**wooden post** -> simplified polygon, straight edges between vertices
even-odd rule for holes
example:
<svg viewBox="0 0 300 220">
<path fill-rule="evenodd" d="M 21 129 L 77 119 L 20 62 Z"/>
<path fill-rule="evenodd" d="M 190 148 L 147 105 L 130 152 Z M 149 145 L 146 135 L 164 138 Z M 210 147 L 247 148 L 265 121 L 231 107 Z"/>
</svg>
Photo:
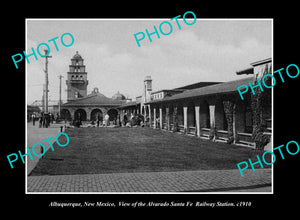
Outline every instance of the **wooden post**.
<svg viewBox="0 0 300 220">
<path fill-rule="evenodd" d="M 183 114 L 184 122 L 184 133 L 187 133 L 188 131 L 187 115 L 187 108 L 189 107 L 183 107 L 184 116 Z"/>
<path fill-rule="evenodd" d="M 200 106 L 195 106 L 195 111 L 196 125 L 196 134 L 199 138 L 200 136 Z"/>
<path fill-rule="evenodd" d="M 209 105 L 210 119 L 210 137 L 214 142 L 216 138 L 215 129 L 215 105 Z"/>
<path fill-rule="evenodd" d="M 148 106 L 149 112 L 149 127 L 152 127 L 151 112 L 151 109 L 149 104 Z"/>
<path fill-rule="evenodd" d="M 164 128 L 163 127 L 162 120 L 163 122 L 162 117 L 162 107 L 159 108 L 159 113 L 160 117 L 159 115 L 160 119 L 159 117 L 160 121 L 160 129 Z"/>
<path fill-rule="evenodd" d="M 154 113 L 153 111 L 154 119 L 154 128 L 155 130 L 157 126 L 156 115 L 156 108 L 153 108 Z"/>
<path fill-rule="evenodd" d="M 211 128 L 215 128 L 215 105 L 209 105 L 210 119 L 210 126 Z"/>
</svg>

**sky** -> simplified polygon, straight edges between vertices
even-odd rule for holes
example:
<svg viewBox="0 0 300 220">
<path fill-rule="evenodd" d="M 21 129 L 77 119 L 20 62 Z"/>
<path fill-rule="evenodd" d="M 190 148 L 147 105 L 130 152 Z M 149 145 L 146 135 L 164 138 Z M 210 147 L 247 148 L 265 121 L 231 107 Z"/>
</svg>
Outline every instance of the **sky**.
<svg viewBox="0 0 300 220">
<path fill-rule="evenodd" d="M 164 19 L 83 19 L 79 20 L 71 19 L 26 19 L 26 51 L 30 55 L 32 46 L 35 50 L 40 43 L 46 43 L 51 39 L 58 37 L 56 41 L 59 51 L 56 51 L 54 43 L 48 43 L 50 47 L 50 55 L 48 67 L 49 81 L 49 100 L 59 100 L 59 75 L 63 75 L 62 84 L 62 99 L 66 101 L 66 80 L 72 58 L 77 52 L 83 57 L 88 79 L 88 95 L 96 86 L 106 97 L 111 97 L 118 91 L 133 100 L 143 92 L 143 81 L 146 76 L 151 76 L 153 92 L 163 89 L 170 89 L 198 82 L 213 81 L 224 82 L 239 79 L 248 76 L 237 76 L 235 72 L 251 67 L 250 63 L 272 57 L 272 20 L 268 19 L 230 19 L 226 20 L 216 19 L 197 19 L 193 25 L 186 25 L 182 19 L 178 19 L 181 29 L 177 27 L 176 20 Z M 45 81 L 45 58 L 38 56 L 38 61 L 33 56 L 29 57 L 30 65 L 26 61 L 27 91 L 27 103 L 31 105 L 34 100 L 41 100 L 43 85 Z M 151 34 L 154 30 L 154 24 L 159 31 L 159 25 L 164 21 L 170 21 L 173 31 L 168 35 L 161 35 L 159 40 L 155 34 L 151 36 L 153 42 L 150 42 L 147 36 L 140 42 L 141 48 L 137 44 L 133 34 L 144 32 L 147 28 Z M 64 33 L 71 33 L 74 38 L 73 46 L 67 47 L 63 46 L 60 39 Z M 164 24 L 161 29 L 166 33 L 170 30 L 168 25 Z M 67 44 L 71 43 L 71 39 L 66 35 L 63 40 Z M 45 47 L 41 45 L 40 49 L 41 53 Z M 186 21 L 192 23 L 193 19 Z"/>
</svg>

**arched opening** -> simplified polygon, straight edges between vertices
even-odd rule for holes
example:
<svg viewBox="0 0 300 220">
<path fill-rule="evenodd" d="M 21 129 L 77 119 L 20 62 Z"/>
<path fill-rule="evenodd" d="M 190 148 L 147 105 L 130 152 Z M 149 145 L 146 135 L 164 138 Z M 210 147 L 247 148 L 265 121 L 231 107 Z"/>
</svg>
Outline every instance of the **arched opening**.
<svg viewBox="0 0 300 220">
<path fill-rule="evenodd" d="M 217 130 L 226 130 L 227 132 L 228 125 L 227 127 L 227 122 L 224 110 L 223 102 L 220 100 L 216 103 L 215 108 L 215 122 Z"/>
<path fill-rule="evenodd" d="M 252 133 L 253 129 L 253 120 L 251 107 L 250 102 L 246 102 L 245 111 L 245 116 L 244 114 L 245 120 L 245 130 L 243 130 L 247 133 Z"/>
<path fill-rule="evenodd" d="M 177 113 L 178 125 L 183 127 L 184 122 L 183 121 L 183 107 L 181 103 L 179 103 L 177 107 Z"/>
<path fill-rule="evenodd" d="M 86 121 L 87 116 L 85 110 L 81 109 L 77 109 L 74 114 L 74 120 Z"/>
<path fill-rule="evenodd" d="M 109 120 L 110 122 L 114 122 L 115 125 L 118 117 L 118 111 L 115 109 L 111 109 L 107 111 L 107 113 L 109 116 Z"/>
<path fill-rule="evenodd" d="M 93 109 L 91 112 L 91 113 L 90 117 L 91 121 L 96 121 L 98 120 L 102 122 L 103 120 L 103 114 L 101 110 L 99 109 Z"/>
<path fill-rule="evenodd" d="M 162 106 L 162 128 L 165 129 L 166 127 L 166 107 L 164 106 Z"/>
<path fill-rule="evenodd" d="M 252 116 L 251 107 L 249 105 L 248 111 L 245 102 L 242 102 L 240 101 L 236 103 L 235 114 L 235 128 L 236 132 L 241 132 L 252 133 L 252 117 L 251 118 L 248 116 Z M 246 124 L 250 125 L 251 127 L 251 129 L 246 129 Z"/>
<path fill-rule="evenodd" d="M 174 125 L 174 116 L 173 118 L 174 114 L 174 110 L 173 105 L 169 105 L 169 111 L 170 125 L 170 130 L 172 130 Z"/>
<path fill-rule="evenodd" d="M 65 120 L 69 120 L 68 121 L 72 119 L 71 116 L 70 111 L 67 109 L 62 109 L 60 113 L 60 118 Z"/>
<path fill-rule="evenodd" d="M 144 115 L 145 115 L 145 106 L 142 106 L 141 109 L 141 114 Z"/>
<path fill-rule="evenodd" d="M 187 117 L 188 127 L 195 127 L 195 107 L 193 102 L 189 102 L 188 104 L 187 113 Z"/>
<path fill-rule="evenodd" d="M 209 105 L 207 101 L 205 99 L 200 105 L 200 127 L 203 128 L 210 128 L 210 120 Z"/>
<path fill-rule="evenodd" d="M 160 127 L 159 126 L 159 107 L 157 106 L 153 106 L 153 120 L 155 124 L 156 122 L 156 128 Z"/>
</svg>

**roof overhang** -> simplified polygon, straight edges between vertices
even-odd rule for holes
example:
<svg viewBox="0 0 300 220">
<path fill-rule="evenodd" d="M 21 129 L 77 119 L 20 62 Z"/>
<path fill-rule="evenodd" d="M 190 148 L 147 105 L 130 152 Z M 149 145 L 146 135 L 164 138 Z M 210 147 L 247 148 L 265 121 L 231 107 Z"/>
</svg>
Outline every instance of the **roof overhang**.
<svg viewBox="0 0 300 220">
<path fill-rule="evenodd" d="M 249 68 L 242 70 L 236 72 L 237 75 L 242 75 L 246 74 L 246 75 L 250 74 L 254 74 L 254 70 L 252 66 L 251 68 Z"/>
</svg>

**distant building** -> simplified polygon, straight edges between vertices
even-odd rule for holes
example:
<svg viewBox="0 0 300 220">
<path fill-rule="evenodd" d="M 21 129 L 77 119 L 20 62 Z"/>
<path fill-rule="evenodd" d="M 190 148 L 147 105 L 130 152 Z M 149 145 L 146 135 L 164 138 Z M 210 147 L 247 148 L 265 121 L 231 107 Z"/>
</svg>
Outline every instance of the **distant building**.
<svg viewBox="0 0 300 220">
<path fill-rule="evenodd" d="M 107 97 L 101 93 L 100 93 L 98 88 L 94 88 L 91 94 L 87 94 L 87 85 L 88 87 L 87 73 L 85 69 L 84 60 L 81 55 L 77 51 L 75 55 L 71 58 L 71 65 L 69 65 L 68 79 L 66 80 L 67 88 L 67 102 L 61 105 L 61 117 L 69 120 L 94 121 L 98 119 L 103 120 L 105 114 L 107 113 L 110 117 L 110 121 L 116 121 L 119 114 L 117 107 L 124 103 L 125 103 L 129 100 L 125 96 L 118 91 L 111 99 Z"/>
<path fill-rule="evenodd" d="M 121 119 L 123 114 L 138 113 L 143 114 L 148 121 L 150 126 L 156 129 L 163 129 L 175 132 L 180 132 L 212 140 L 243 145 L 260 147 L 266 141 L 270 141 L 272 134 L 272 120 L 271 89 L 267 89 L 262 92 L 257 91 L 255 96 L 250 92 L 245 94 L 245 99 L 241 100 L 237 90 L 238 86 L 251 82 L 253 85 L 257 84 L 256 78 L 260 78 L 265 75 L 272 73 L 272 59 L 266 59 L 252 63 L 252 67 L 244 70 L 238 71 L 237 75 L 243 74 L 252 76 L 243 79 L 220 83 L 221 82 L 201 82 L 185 86 L 171 90 L 162 90 L 153 92 L 146 86 L 153 81 L 148 76 L 144 82 L 144 93 L 134 102 L 124 104 L 118 108 L 121 110 Z M 146 94 L 150 93 L 150 97 Z"/>
<path fill-rule="evenodd" d="M 51 113 L 55 115 L 59 112 L 59 108 L 58 103 L 59 105 L 59 100 L 48 100 L 48 111 Z M 33 106 L 38 107 L 40 111 L 43 111 L 44 109 L 44 105 L 43 100 L 36 100 L 30 105 Z"/>
<path fill-rule="evenodd" d="M 272 131 L 271 124 L 272 122 L 271 89 L 265 90 L 254 95 L 251 92 L 244 94 L 244 100 L 241 100 L 237 90 L 238 86 L 252 82 L 256 84 L 256 78 L 260 78 L 266 74 L 270 74 L 272 67 L 272 59 L 267 59 L 252 63 L 252 67 L 244 70 L 237 71 L 236 75 L 249 75 L 251 76 L 243 79 L 226 82 L 199 82 L 172 89 L 164 89 L 157 91 L 152 91 L 152 81 L 151 76 L 146 76 L 143 83 L 144 87 L 141 95 L 136 97 L 135 102 L 127 98 L 118 91 L 110 98 L 100 93 L 98 88 L 94 88 L 91 94 L 87 94 L 87 88 L 88 82 L 82 57 L 77 52 L 71 59 L 71 65 L 69 65 L 68 80 L 66 81 L 68 89 L 67 92 L 68 101 L 61 105 L 61 113 L 62 117 L 70 120 L 75 120 L 90 121 L 98 119 L 103 119 L 106 113 L 110 115 L 110 120 L 115 121 L 118 119 L 122 122 L 125 114 L 130 115 L 133 113 L 143 114 L 147 125 L 156 129 L 163 129 L 175 132 L 179 132 L 211 140 L 250 146 L 262 146 L 258 143 L 271 139 Z"/>
</svg>

